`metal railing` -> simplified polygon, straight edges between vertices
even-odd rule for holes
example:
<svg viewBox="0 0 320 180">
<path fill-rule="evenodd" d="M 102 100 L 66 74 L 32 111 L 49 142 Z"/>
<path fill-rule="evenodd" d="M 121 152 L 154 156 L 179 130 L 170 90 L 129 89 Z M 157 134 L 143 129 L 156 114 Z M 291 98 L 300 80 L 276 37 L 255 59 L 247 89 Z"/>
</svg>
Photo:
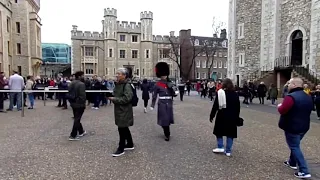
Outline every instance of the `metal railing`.
<svg viewBox="0 0 320 180">
<path fill-rule="evenodd" d="M 66 93 L 69 91 L 67 90 L 58 90 L 58 89 L 54 87 L 55 88 L 50 88 L 44 87 L 44 90 L 10 90 L 8 89 L 0 90 L 0 92 L 5 93 L 21 93 L 21 102 L 24 102 L 24 93 L 43 93 L 44 100 L 43 98 L 43 101 L 45 107 L 46 105 L 46 93 Z M 112 90 L 86 90 L 86 93 L 111 93 L 114 91 Z M 21 117 L 24 117 L 24 107 L 22 103 L 21 110 Z M 52 89 L 54 90 L 49 90 Z"/>
</svg>

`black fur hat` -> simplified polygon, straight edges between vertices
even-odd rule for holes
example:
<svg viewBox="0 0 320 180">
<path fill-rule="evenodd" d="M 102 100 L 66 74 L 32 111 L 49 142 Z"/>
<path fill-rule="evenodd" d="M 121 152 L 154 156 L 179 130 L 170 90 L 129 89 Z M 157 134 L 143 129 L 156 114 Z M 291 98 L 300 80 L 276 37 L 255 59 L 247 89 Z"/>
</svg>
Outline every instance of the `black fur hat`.
<svg viewBox="0 0 320 180">
<path fill-rule="evenodd" d="M 156 64 L 155 69 L 156 75 L 159 79 L 161 76 L 169 76 L 170 72 L 170 70 L 169 65 L 165 62 L 160 62 Z"/>
</svg>

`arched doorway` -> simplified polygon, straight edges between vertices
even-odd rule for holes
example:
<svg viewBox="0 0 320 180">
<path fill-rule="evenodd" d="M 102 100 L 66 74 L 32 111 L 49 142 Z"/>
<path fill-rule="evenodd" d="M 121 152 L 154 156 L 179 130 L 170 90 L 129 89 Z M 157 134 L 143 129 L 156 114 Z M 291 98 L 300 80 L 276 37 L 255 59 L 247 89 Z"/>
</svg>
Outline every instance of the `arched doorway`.
<svg viewBox="0 0 320 180">
<path fill-rule="evenodd" d="M 291 44 L 291 65 L 302 65 L 303 59 L 303 35 L 302 31 L 298 30 L 297 30 L 292 33 L 291 38 L 292 43 Z"/>
</svg>

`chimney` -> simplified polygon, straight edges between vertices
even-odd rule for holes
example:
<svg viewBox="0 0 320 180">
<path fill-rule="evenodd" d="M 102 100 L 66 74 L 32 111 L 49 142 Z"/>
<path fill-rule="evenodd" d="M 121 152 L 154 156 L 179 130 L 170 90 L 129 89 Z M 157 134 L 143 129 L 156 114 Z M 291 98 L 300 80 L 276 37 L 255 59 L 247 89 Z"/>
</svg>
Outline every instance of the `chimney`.
<svg viewBox="0 0 320 180">
<path fill-rule="evenodd" d="M 227 39 L 227 34 L 226 29 L 222 29 L 220 34 L 220 38 L 223 39 Z"/>
<path fill-rule="evenodd" d="M 217 33 L 213 34 L 213 38 L 218 38 L 217 34 L 215 34 Z"/>
<path fill-rule="evenodd" d="M 174 37 L 175 31 L 170 31 L 170 37 Z"/>
</svg>

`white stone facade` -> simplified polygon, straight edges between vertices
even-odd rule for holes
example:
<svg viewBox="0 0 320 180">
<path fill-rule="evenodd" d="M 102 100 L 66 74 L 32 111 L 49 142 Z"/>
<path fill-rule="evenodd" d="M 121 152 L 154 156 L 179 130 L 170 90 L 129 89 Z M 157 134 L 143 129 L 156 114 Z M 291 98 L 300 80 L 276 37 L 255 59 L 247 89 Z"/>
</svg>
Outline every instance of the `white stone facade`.
<svg viewBox="0 0 320 180">
<path fill-rule="evenodd" d="M 146 78 L 151 79 L 155 77 L 154 68 L 155 63 L 162 60 L 169 63 L 173 72 L 176 68 L 177 70 L 176 64 L 171 60 L 160 55 L 163 49 L 170 49 L 170 43 L 168 40 L 169 36 L 154 36 L 152 33 L 153 12 L 140 12 L 140 22 L 137 22 L 117 21 L 117 10 L 112 8 L 108 8 L 104 10 L 104 19 L 102 22 L 103 27 L 101 33 L 85 31 L 86 32 L 79 31 L 77 26 L 73 25 L 73 30 L 71 31 L 72 49 L 71 71 L 73 73 L 80 70 L 84 71 L 87 76 L 97 75 L 112 78 L 115 76 L 116 69 L 122 67 L 129 67 L 133 68 L 135 77 L 140 78 Z"/>
<path fill-rule="evenodd" d="M 24 76 L 31 75 L 38 76 L 40 68 L 42 56 L 41 43 L 41 20 L 38 14 L 40 8 L 39 4 L 32 0 L 21 0 L 17 1 L 13 0 L 0 0 L 0 17 L 1 21 L 0 28 L 0 71 L 4 72 L 7 76 L 11 74 L 13 70 L 18 71 Z"/>
<path fill-rule="evenodd" d="M 229 13 L 229 44 L 228 73 L 229 77 L 236 79 L 236 75 L 240 75 L 243 79 L 249 74 L 258 70 L 263 71 L 272 70 L 277 58 L 286 57 L 290 59 L 292 51 L 292 34 L 298 30 L 302 32 L 302 65 L 316 71 L 320 68 L 320 0 L 306 0 L 304 1 L 298 0 L 230 0 Z M 244 66 L 238 68 L 240 53 L 245 53 Z M 243 37 L 239 37 L 239 30 L 243 30 Z M 243 29 L 239 28 L 243 24 Z M 252 18 L 248 22 L 248 18 Z M 257 29 L 259 25 L 260 30 Z M 257 16 L 260 20 L 256 19 Z M 257 58 L 255 56 L 259 54 Z"/>
</svg>

